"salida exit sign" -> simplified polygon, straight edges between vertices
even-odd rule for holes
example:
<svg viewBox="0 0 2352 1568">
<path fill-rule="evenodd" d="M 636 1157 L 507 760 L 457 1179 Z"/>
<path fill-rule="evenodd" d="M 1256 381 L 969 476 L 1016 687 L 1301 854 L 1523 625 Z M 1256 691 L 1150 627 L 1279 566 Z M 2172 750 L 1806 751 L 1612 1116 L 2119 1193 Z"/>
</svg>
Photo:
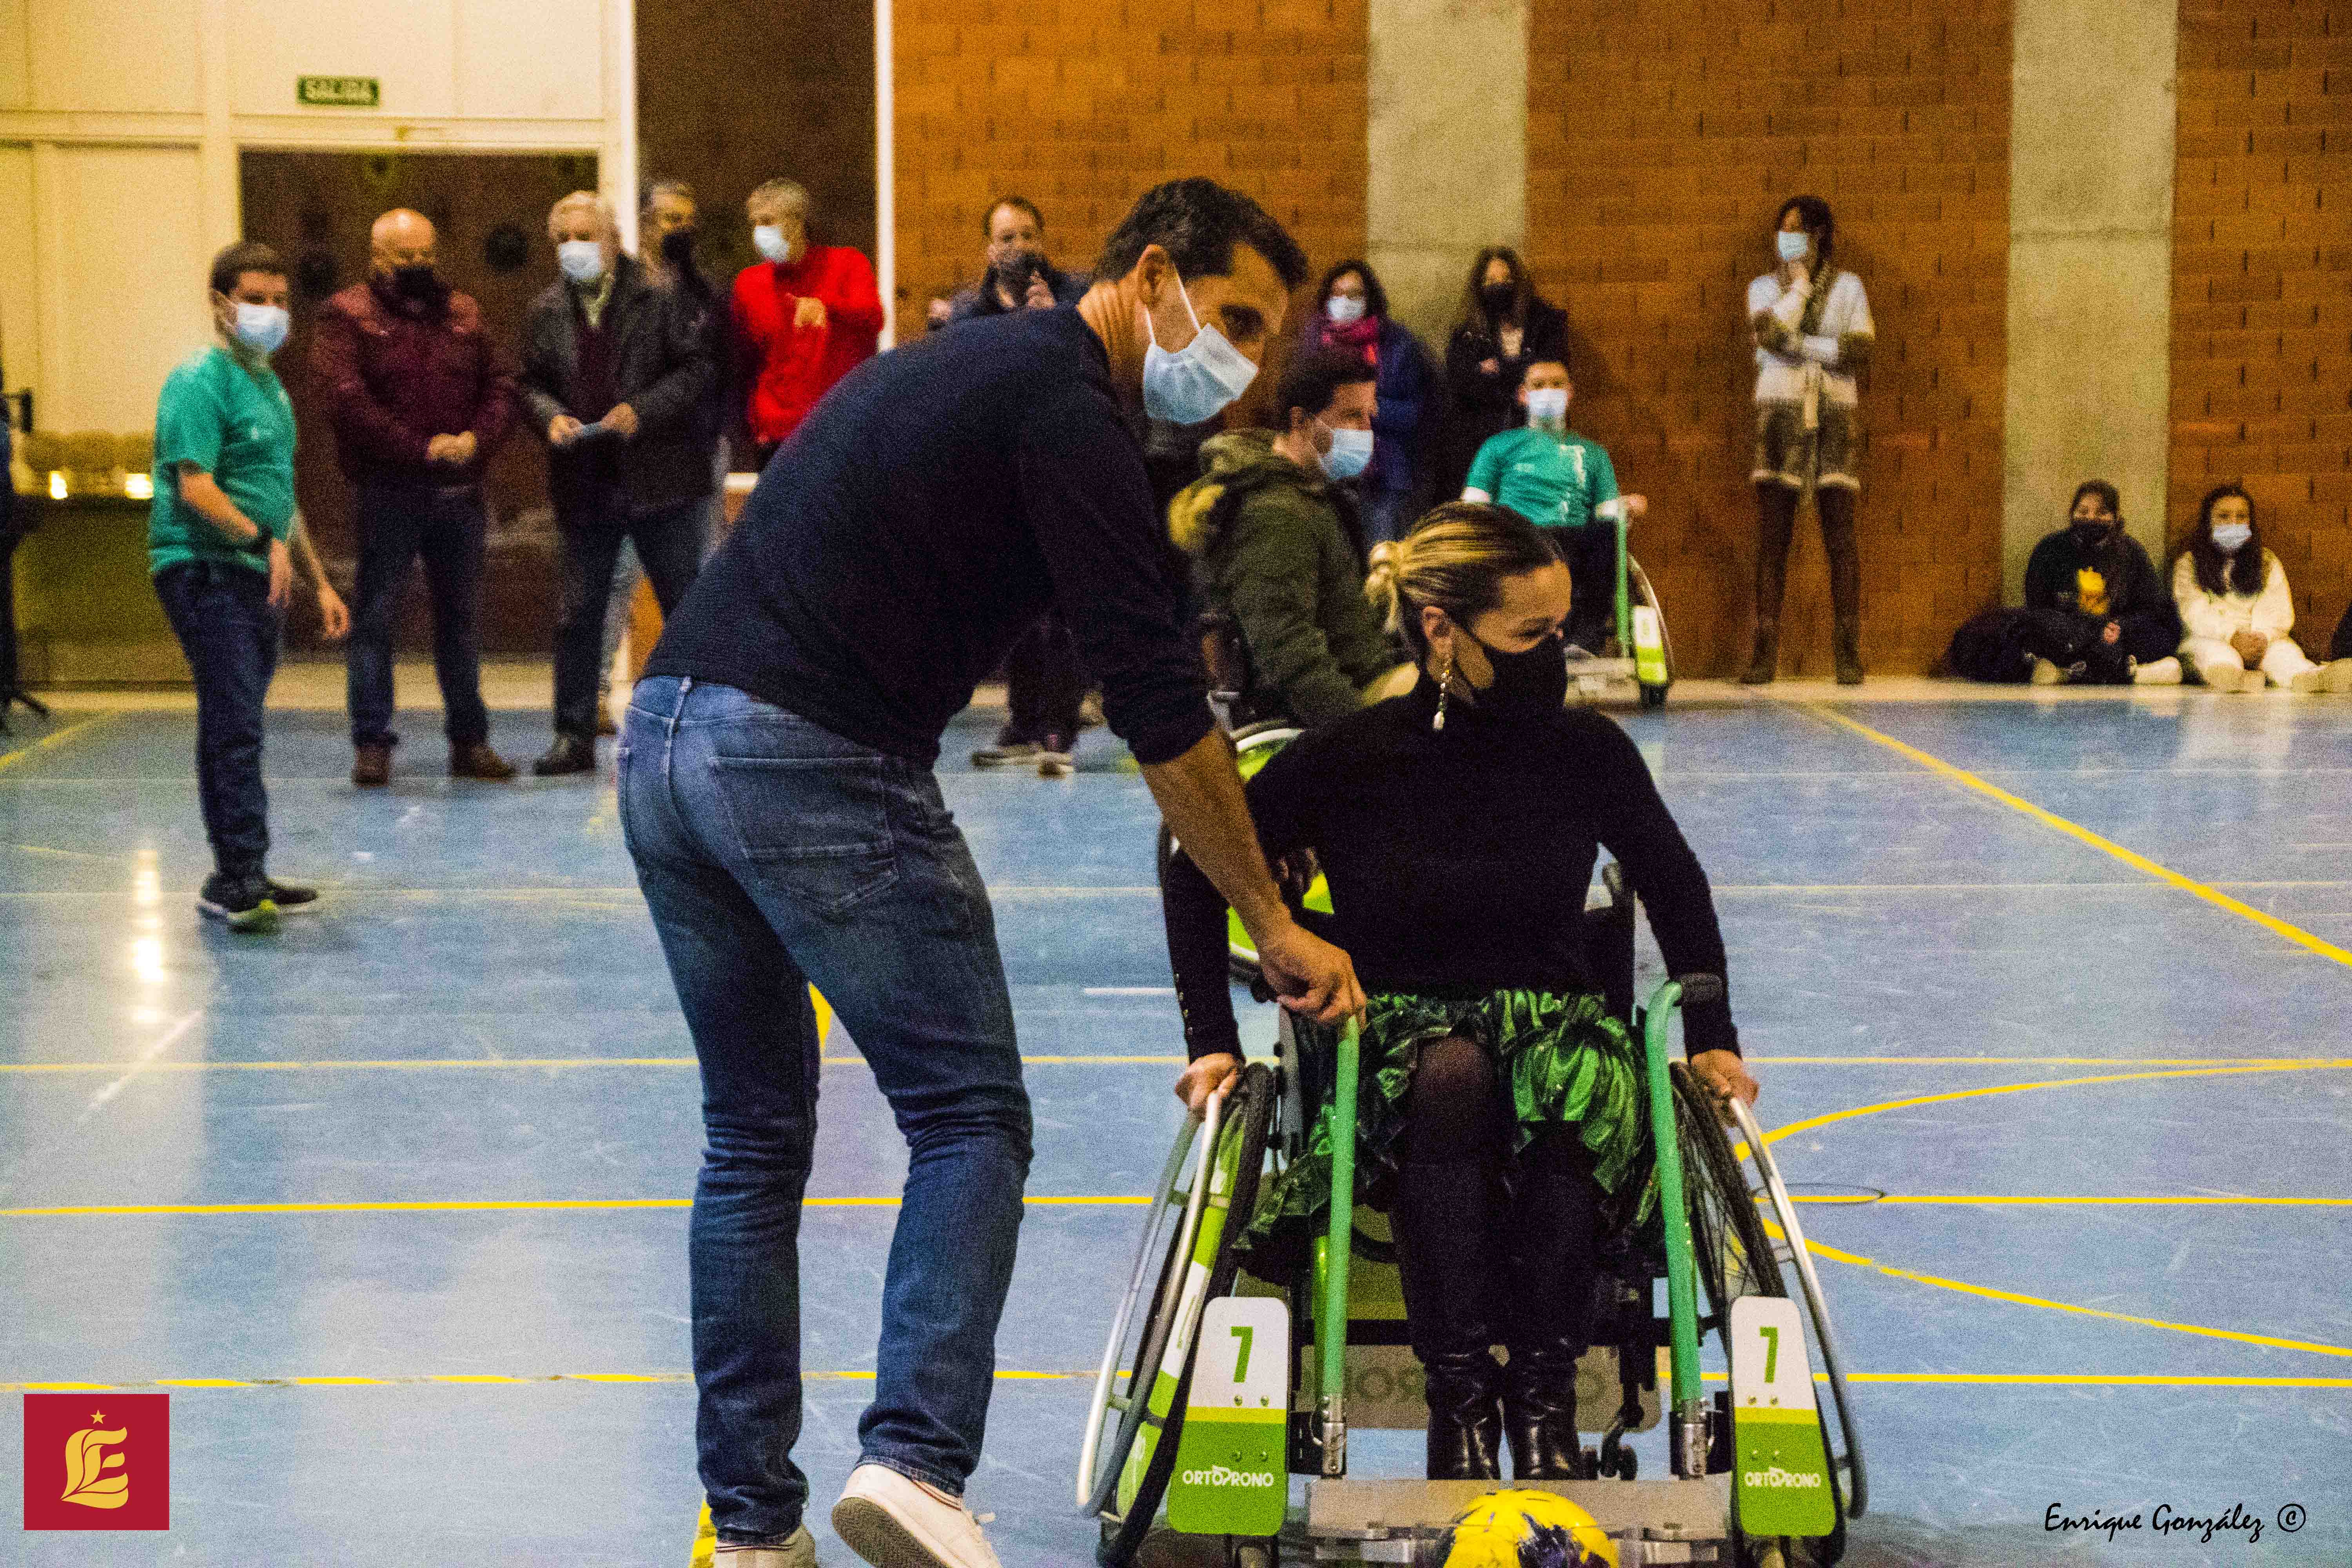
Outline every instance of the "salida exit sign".
<svg viewBox="0 0 2352 1568">
<path fill-rule="evenodd" d="M 363 77 L 298 76 L 298 102 L 307 106 L 373 108 L 380 105 L 380 79 Z"/>
</svg>

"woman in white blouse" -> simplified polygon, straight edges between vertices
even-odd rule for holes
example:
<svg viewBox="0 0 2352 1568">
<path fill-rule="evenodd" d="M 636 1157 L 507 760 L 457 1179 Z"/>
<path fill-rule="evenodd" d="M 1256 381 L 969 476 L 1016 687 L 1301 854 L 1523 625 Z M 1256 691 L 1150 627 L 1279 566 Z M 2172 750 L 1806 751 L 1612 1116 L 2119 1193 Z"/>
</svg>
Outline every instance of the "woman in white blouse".
<svg viewBox="0 0 2352 1568">
<path fill-rule="evenodd" d="M 2198 524 L 2174 563 L 2172 590 L 2184 631 L 2179 656 L 2209 687 L 2220 691 L 2258 691 L 2267 683 L 2301 692 L 2352 690 L 2352 660 L 2337 660 L 2325 667 L 2313 662 L 2289 636 L 2294 621 L 2290 588 L 2280 559 L 2262 545 L 2249 493 L 2233 483 L 2210 490 L 2201 502 Z"/>
<path fill-rule="evenodd" d="M 1830 565 L 1835 669 L 1841 684 L 1858 684 L 1864 677 L 1859 655 L 1860 574 L 1854 524 L 1858 396 L 1854 372 L 1868 361 L 1875 332 L 1861 280 L 1834 268 L 1835 221 L 1825 201 L 1802 195 L 1783 203 L 1774 226 L 1775 268 L 1751 282 L 1747 300 L 1756 353 L 1757 455 L 1753 474 L 1760 516 L 1754 655 L 1742 682 L 1759 685 L 1773 680 L 1778 662 L 1778 625 L 1798 504 L 1807 489 L 1813 490 Z"/>
</svg>

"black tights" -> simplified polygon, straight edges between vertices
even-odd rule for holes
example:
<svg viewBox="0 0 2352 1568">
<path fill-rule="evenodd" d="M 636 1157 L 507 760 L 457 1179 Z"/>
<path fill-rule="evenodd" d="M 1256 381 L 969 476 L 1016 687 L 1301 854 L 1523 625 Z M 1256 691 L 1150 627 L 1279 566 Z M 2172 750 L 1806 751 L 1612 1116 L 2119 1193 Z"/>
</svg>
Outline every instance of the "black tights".
<svg viewBox="0 0 2352 1568">
<path fill-rule="evenodd" d="M 1524 1322 L 1507 1310 L 1500 1320 L 1505 1342 L 1518 1346 L 1564 1337 L 1580 1342 L 1591 1319 L 1594 1258 L 1603 1236 L 1602 1194 L 1574 1127 L 1547 1129 L 1519 1157 L 1514 1191 L 1507 1204 L 1466 1196 L 1461 1214 L 1426 1216 L 1442 1232 L 1483 1231 L 1489 1239 L 1490 1278 L 1502 1278 L 1507 1265 L 1515 1286 L 1502 1294 L 1510 1304 L 1529 1309 Z M 1510 1124 L 1492 1057 L 1475 1041 L 1451 1037 L 1424 1046 L 1416 1063 L 1406 1106 L 1406 1183 L 1414 1180 L 1414 1167 L 1482 1165 L 1493 1171 L 1508 1145 Z M 1495 1184 L 1431 1183 L 1431 1188 L 1481 1195 L 1492 1193 Z"/>
<path fill-rule="evenodd" d="M 1759 626 L 1777 625 L 1784 593 L 1788 553 L 1792 539 L 1801 492 L 1777 481 L 1757 484 L 1759 520 L 1756 615 Z M 1822 487 L 1814 491 L 1828 563 L 1833 614 L 1842 620 L 1858 619 L 1860 610 L 1860 573 L 1855 525 L 1855 492 L 1842 487 Z"/>
</svg>

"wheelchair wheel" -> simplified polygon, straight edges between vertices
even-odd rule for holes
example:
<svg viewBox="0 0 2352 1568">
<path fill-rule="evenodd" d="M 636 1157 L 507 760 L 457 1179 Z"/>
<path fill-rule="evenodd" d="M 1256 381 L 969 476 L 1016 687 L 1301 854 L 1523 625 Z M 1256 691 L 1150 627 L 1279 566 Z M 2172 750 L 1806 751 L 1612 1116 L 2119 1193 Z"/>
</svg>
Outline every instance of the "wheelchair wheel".
<svg viewBox="0 0 2352 1568">
<path fill-rule="evenodd" d="M 1682 1152 L 1696 1267 L 1705 1300 L 1698 1326 L 1702 1336 L 1713 1333 L 1720 1345 L 1727 1337 L 1732 1302 L 1748 1296 L 1786 1297 L 1788 1293 L 1775 1244 L 1756 1205 L 1767 1194 L 1750 1184 L 1721 1121 L 1717 1103 L 1683 1062 L 1669 1065 L 1676 1103 L 1677 1138 Z M 1829 1472 L 1835 1522 L 1832 1534 L 1816 1540 L 1747 1542 L 1743 1561 L 1762 1562 L 1774 1551 L 1789 1564 L 1818 1564 L 1824 1568 L 1840 1562 L 1845 1547 L 1846 1487 L 1833 1461 Z M 1826 1417 L 1819 1414 L 1825 1452 L 1835 1455 Z M 1728 1437 L 1728 1395 L 1717 1395 Z M 1843 1419 L 1842 1391 L 1838 1403 Z"/>
<path fill-rule="evenodd" d="M 1229 1097 L 1209 1165 L 1211 1184 L 1194 1235 L 1174 1234 L 1161 1265 L 1150 1308 L 1132 1342 L 1133 1354 L 1110 1406 L 1120 1414 L 1118 1429 L 1097 1453 L 1090 1509 L 1103 1522 L 1097 1559 L 1107 1568 L 1127 1568 L 1152 1527 L 1174 1466 L 1192 1367 L 1193 1336 L 1207 1301 L 1231 1291 L 1238 1265 L 1236 1243 L 1255 1208 L 1276 1101 L 1273 1071 L 1261 1063 L 1249 1065 Z"/>
<path fill-rule="evenodd" d="M 1634 600 L 1651 609 L 1655 618 L 1666 675 L 1663 682 L 1639 682 L 1642 706 L 1646 710 L 1664 706 L 1675 676 L 1675 663 L 1662 604 L 1650 580 L 1637 560 L 1629 554 L 1627 558 L 1629 591 Z"/>
<path fill-rule="evenodd" d="M 1233 732 L 1237 771 L 1245 783 L 1271 758 L 1302 733 L 1298 728 L 1283 720 L 1270 720 L 1245 726 Z M 1258 958 L 1238 917 L 1228 910 L 1229 970 L 1234 978 L 1246 983 L 1259 978 Z M 1157 833 L 1155 866 L 1163 883 L 1168 861 L 1179 846 L 1163 821 Z M 1316 886 L 1307 894 L 1306 908 L 1324 913 L 1330 912 L 1328 889 L 1318 877 Z"/>
</svg>

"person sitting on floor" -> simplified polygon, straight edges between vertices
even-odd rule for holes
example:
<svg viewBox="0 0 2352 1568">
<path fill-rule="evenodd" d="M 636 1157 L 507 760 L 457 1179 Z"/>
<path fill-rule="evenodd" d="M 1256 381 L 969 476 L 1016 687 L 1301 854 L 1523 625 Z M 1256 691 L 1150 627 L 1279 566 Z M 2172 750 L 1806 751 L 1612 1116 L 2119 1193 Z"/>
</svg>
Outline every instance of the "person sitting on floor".
<svg viewBox="0 0 2352 1568">
<path fill-rule="evenodd" d="M 1283 431 L 1239 430 L 1213 437 L 1202 447 L 1202 478 L 1178 496 L 1169 509 L 1171 541 L 1194 562 L 1195 583 L 1204 607 L 1233 618 L 1246 651 L 1246 683 L 1237 712 L 1254 718 L 1282 717 L 1308 729 L 1326 724 L 1411 687 L 1411 674 L 1364 595 L 1357 503 L 1340 482 L 1362 472 L 1374 444 L 1375 369 L 1354 353 L 1318 348 L 1295 355 L 1277 387 Z"/>
<path fill-rule="evenodd" d="M 2210 689 L 2226 692 L 2260 690 L 2266 682 L 2301 692 L 2352 690 L 2352 659 L 2315 664 L 2288 635 L 2295 618 L 2285 571 L 2276 555 L 2263 546 L 2250 495 L 2235 483 L 2214 488 L 2202 499 L 2198 523 L 2173 563 L 2172 592 L 2184 630 L 2179 656 Z"/>
<path fill-rule="evenodd" d="M 1642 896 L 1670 973 L 1723 973 L 1724 950 L 1707 880 L 1628 735 L 1592 709 L 1563 709 L 1570 573 L 1528 521 L 1501 506 L 1451 501 L 1433 510 L 1373 574 L 1420 665 L 1414 689 L 1300 738 L 1271 759 L 1248 784 L 1249 810 L 1270 861 L 1318 862 L 1366 992 L 1355 1166 L 1363 1197 L 1392 1218 L 1412 1346 L 1428 1373 L 1427 1472 L 1432 1479 L 1496 1479 L 1506 1428 L 1518 1479 L 1570 1479 L 1578 1456 L 1575 1366 L 1589 1333 L 1598 1248 L 1654 1205 L 1640 1047 L 1611 1007 L 1584 939 L 1583 910 L 1599 847 L 1612 850 Z M 1179 851 L 1163 874 L 1165 919 L 1191 1060 L 1177 1092 L 1196 1107 L 1242 1067 L 1227 980 L 1226 914 L 1206 879 Z M 1684 1013 L 1692 1070 L 1716 1096 L 1755 1099 L 1725 993 Z M 1328 1120 L 1261 1209 L 1249 1245 L 1272 1247 L 1328 1198 L 1330 1144 Z M 1498 1340 L 1510 1350 L 1507 1372 L 1490 1354 Z"/>
<path fill-rule="evenodd" d="M 2105 480 L 2093 479 L 2077 486 L 2067 526 L 2042 539 L 2030 556 L 2024 578 L 2025 608 L 2032 614 L 2033 684 L 2179 684 L 2182 670 L 2173 653 L 2180 639 L 2176 609 L 2145 549 L 2125 532 L 2116 489 Z"/>
</svg>

